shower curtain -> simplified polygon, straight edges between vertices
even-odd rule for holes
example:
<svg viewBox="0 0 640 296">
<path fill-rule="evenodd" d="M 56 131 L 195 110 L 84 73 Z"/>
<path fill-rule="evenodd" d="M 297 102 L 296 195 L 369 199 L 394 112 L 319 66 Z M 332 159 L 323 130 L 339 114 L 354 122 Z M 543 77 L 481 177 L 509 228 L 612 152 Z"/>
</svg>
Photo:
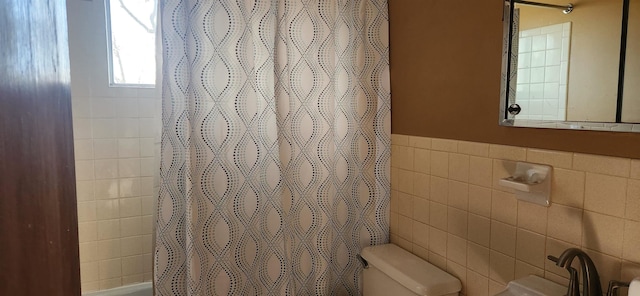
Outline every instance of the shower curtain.
<svg viewBox="0 0 640 296">
<path fill-rule="evenodd" d="M 161 182 L 158 203 L 154 276 L 156 295 L 356 295 L 360 292 L 358 255 L 362 247 L 388 242 L 390 135 L 390 102 L 387 1 L 378 0 L 163 0 L 161 4 L 163 67 L 163 128 L 161 150 Z"/>
</svg>

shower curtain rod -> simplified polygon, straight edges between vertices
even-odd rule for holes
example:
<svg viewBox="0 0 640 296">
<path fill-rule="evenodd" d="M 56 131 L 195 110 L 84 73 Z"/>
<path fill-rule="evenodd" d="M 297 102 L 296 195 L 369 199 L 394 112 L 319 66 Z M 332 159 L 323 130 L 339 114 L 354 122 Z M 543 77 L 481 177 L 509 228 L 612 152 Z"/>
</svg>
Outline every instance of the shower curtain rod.
<svg viewBox="0 0 640 296">
<path fill-rule="evenodd" d="M 564 14 L 568 14 L 572 12 L 574 8 L 573 4 L 569 3 L 567 6 L 551 4 L 544 3 L 534 2 L 522 0 L 515 0 L 514 2 L 518 4 L 528 5 L 545 7 L 549 8 L 553 8 L 562 9 Z"/>
</svg>

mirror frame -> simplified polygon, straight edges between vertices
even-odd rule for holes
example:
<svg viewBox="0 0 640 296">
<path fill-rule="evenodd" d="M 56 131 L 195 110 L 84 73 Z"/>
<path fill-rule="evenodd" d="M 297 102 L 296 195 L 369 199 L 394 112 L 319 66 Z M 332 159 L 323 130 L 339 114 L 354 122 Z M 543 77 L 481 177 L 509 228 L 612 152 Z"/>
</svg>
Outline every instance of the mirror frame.
<svg viewBox="0 0 640 296">
<path fill-rule="evenodd" d="M 516 87 L 514 82 L 516 77 L 517 71 L 511 71 L 512 67 L 517 66 L 513 59 L 512 45 L 517 37 L 513 35 L 513 31 L 514 27 L 511 20 L 513 19 L 514 11 L 513 7 L 518 3 L 514 0 L 504 0 L 503 11 L 502 66 L 501 77 L 499 126 L 559 129 L 598 131 L 621 132 L 633 132 L 640 133 L 640 123 L 591 122 L 569 121 L 539 120 L 534 120 L 516 119 L 514 115 L 509 114 L 507 110 L 509 102 L 509 98 L 515 99 L 515 95 Z M 628 0 L 623 1 L 628 5 Z M 624 63 L 623 59 L 620 63 Z"/>
</svg>

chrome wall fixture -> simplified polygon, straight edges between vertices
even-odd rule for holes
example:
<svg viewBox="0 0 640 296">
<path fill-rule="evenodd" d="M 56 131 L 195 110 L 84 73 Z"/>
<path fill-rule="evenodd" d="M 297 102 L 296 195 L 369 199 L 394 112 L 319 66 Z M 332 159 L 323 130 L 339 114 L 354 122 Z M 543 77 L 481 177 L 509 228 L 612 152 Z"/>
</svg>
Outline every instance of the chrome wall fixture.
<svg viewBox="0 0 640 296">
<path fill-rule="evenodd" d="M 574 9 L 574 5 L 570 3 L 566 6 L 551 4 L 535 2 L 528 1 L 522 0 L 515 0 L 514 2 L 518 4 L 527 5 L 537 6 L 551 8 L 562 9 L 564 14 L 570 14 Z"/>
</svg>

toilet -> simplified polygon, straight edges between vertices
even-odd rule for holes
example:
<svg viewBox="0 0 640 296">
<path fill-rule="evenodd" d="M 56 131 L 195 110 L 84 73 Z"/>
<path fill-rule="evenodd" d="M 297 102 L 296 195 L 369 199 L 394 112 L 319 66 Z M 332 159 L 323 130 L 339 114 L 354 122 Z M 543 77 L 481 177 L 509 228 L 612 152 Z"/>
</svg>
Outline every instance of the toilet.
<svg viewBox="0 0 640 296">
<path fill-rule="evenodd" d="M 393 244 L 373 246 L 364 248 L 361 253 L 365 266 L 363 270 L 363 296 L 413 296 L 417 295 L 426 296 L 457 296 L 461 288 L 461 283 L 458 279 L 435 266 Z"/>
</svg>

